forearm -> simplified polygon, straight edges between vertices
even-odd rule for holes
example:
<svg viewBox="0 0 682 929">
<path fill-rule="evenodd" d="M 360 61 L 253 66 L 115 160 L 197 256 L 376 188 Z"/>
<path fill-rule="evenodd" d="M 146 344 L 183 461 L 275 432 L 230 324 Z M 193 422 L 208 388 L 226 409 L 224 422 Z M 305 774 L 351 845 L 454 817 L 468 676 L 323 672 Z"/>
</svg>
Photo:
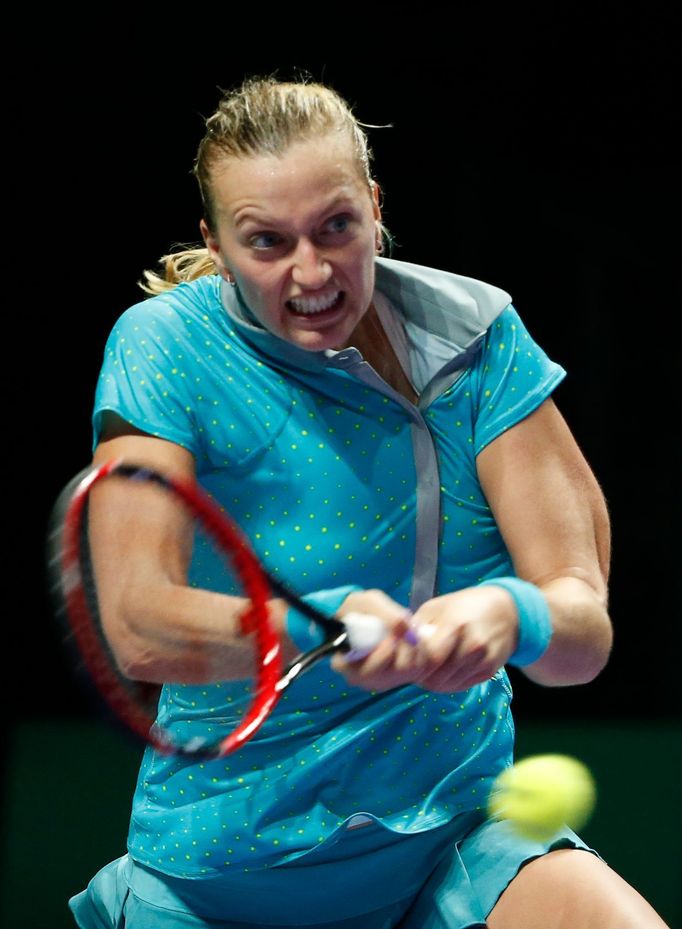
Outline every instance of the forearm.
<svg viewBox="0 0 682 929">
<path fill-rule="evenodd" d="M 103 612 L 103 621 L 109 642 L 122 673 L 132 679 L 156 683 L 171 682 L 191 684 L 246 678 L 252 675 L 254 650 L 250 635 L 244 635 L 241 626 L 241 616 L 248 603 L 245 598 L 229 596 L 177 584 L 133 584 L 127 585 L 126 592 L 116 604 Z M 271 600 L 269 604 L 271 618 L 279 635 L 283 632 L 286 607 L 282 600 Z M 294 652 L 294 646 L 284 636 L 283 645 L 285 661 Z"/>
<path fill-rule="evenodd" d="M 612 643 L 612 628 L 604 599 L 590 584 L 576 577 L 562 576 L 538 585 L 548 603 L 552 625 L 552 637 L 548 648 L 539 660 L 523 668 L 523 672 L 534 682 L 548 686 L 562 686 L 586 683 L 594 679 L 604 667 L 608 659 Z"/>
<path fill-rule="evenodd" d="M 513 562 L 517 576 L 538 585 L 548 602 L 553 632 L 549 646 L 537 661 L 522 667 L 526 675 L 538 683 L 557 686 L 582 683 L 592 680 L 606 664 L 611 647 L 612 633 L 606 606 L 610 545 L 610 531 L 607 507 L 600 488 L 565 422 L 550 399 L 482 451 L 477 460 L 482 485 Z M 514 609 L 510 596 L 508 606 Z"/>
<path fill-rule="evenodd" d="M 89 496 L 88 537 L 100 617 L 107 640 L 121 672 L 132 679 L 154 683 L 201 683 L 250 677 L 253 672 L 253 644 L 243 632 L 240 619 L 249 602 L 245 598 L 226 595 L 188 585 L 188 574 L 193 551 L 195 526 L 187 510 L 175 496 L 160 491 L 156 484 L 112 478 L 96 485 Z M 160 473 L 194 480 L 193 459 L 185 450 L 161 440 L 133 435 L 110 439 L 99 447 L 95 464 L 119 457 L 139 462 Z M 281 636 L 285 662 L 296 651 L 283 633 L 285 608 L 281 600 L 271 600 L 271 617 L 277 633 Z"/>
</svg>

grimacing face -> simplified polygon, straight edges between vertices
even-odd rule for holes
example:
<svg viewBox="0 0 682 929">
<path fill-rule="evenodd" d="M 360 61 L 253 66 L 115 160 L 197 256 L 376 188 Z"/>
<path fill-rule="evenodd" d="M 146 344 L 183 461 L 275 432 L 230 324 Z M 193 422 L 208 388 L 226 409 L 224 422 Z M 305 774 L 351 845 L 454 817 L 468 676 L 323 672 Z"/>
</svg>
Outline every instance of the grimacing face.
<svg viewBox="0 0 682 929">
<path fill-rule="evenodd" d="M 247 306 L 262 325 L 272 333 L 304 349 L 314 351 L 343 348 L 370 305 L 374 288 L 374 269 L 380 213 L 375 186 L 371 191 L 355 160 L 350 142 L 342 136 L 330 135 L 293 143 L 281 156 L 269 155 L 225 159 L 214 167 L 212 188 L 216 228 L 212 233 L 202 219 L 201 232 L 220 275 L 235 282 Z"/>
</svg>

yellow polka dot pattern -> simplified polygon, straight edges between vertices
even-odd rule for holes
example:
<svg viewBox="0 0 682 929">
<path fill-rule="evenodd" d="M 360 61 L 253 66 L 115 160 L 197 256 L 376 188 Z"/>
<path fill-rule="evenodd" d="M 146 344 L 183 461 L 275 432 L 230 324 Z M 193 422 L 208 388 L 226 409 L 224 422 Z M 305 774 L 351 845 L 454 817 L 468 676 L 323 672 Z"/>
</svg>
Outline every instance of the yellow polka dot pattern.
<svg viewBox="0 0 682 929">
<path fill-rule="evenodd" d="M 401 403 L 333 366 L 315 370 L 273 364 L 256 350 L 223 312 L 215 278 L 204 278 L 132 307 L 118 322 L 107 345 L 96 401 L 95 427 L 103 410 L 110 408 L 142 430 L 188 447 L 195 456 L 200 482 L 239 523 L 268 567 L 302 594 L 348 584 L 383 588 L 400 602 L 409 603 L 417 542 L 419 487 L 428 478 L 415 465 L 412 420 Z M 509 686 L 505 672 L 463 694 L 433 694 L 409 687 L 375 695 L 349 686 L 324 663 L 306 674 L 282 700 L 257 737 L 230 758 L 197 764 L 147 753 L 141 769 L 130 834 L 130 846 L 138 860 L 167 873 L 191 877 L 266 867 L 323 842 L 355 812 L 369 812 L 395 832 L 420 832 L 484 805 L 490 782 L 511 756 L 513 740 Z M 496 575 L 512 573 L 509 557 L 476 478 L 475 456 L 483 447 L 541 403 L 564 374 L 534 343 L 511 306 L 492 325 L 472 366 L 424 410 L 418 427 L 428 431 L 436 449 L 441 491 L 440 521 L 429 530 L 439 534 L 438 594 Z M 240 681 L 198 686 L 165 686 L 159 708 L 164 721 L 181 737 L 220 733 L 245 685 Z M 221 563 L 203 539 L 197 539 L 190 583 L 218 590 L 233 589 Z"/>
</svg>

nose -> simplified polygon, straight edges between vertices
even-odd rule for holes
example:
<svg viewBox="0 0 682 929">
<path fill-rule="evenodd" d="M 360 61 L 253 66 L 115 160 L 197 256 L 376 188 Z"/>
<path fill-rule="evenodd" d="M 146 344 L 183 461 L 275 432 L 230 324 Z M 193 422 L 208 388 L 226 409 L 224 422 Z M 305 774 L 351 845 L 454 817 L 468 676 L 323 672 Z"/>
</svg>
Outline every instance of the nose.
<svg viewBox="0 0 682 929">
<path fill-rule="evenodd" d="M 307 289 L 318 289 L 326 284 L 330 278 L 332 273 L 331 266 L 319 249 L 308 239 L 301 239 L 298 243 L 293 256 L 292 277 L 295 283 Z"/>
</svg>

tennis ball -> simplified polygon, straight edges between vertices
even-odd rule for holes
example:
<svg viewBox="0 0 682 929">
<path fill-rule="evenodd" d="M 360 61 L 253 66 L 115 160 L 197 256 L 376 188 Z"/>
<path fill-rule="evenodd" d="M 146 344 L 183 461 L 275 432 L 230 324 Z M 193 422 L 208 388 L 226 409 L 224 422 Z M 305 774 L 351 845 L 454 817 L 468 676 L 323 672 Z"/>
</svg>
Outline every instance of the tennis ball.
<svg viewBox="0 0 682 929">
<path fill-rule="evenodd" d="M 587 822 L 594 808 L 596 797 L 595 783 L 589 770 L 583 763 L 573 757 L 557 754 L 548 754 L 527 757 L 502 772 L 495 780 L 488 800 L 488 811 L 491 818 L 498 820 L 507 820 L 516 832 L 527 838 L 543 840 L 550 838 L 564 825 L 578 830 Z"/>
</svg>

